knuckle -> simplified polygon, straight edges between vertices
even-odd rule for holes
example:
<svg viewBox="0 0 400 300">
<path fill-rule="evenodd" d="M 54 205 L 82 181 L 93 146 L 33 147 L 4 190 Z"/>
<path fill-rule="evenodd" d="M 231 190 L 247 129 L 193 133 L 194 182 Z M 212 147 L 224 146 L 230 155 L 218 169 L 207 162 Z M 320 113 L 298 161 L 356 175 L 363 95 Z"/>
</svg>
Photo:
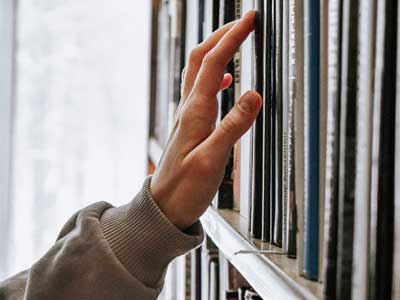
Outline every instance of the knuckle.
<svg viewBox="0 0 400 300">
<path fill-rule="evenodd" d="M 231 135 L 237 132 L 237 125 L 232 115 L 231 114 L 227 114 L 221 123 L 220 125 L 222 130 L 224 131 L 224 133 Z"/>
<path fill-rule="evenodd" d="M 204 55 L 202 49 L 200 47 L 196 47 L 192 49 L 189 55 L 189 59 L 191 63 L 200 64 L 203 59 Z"/>
</svg>

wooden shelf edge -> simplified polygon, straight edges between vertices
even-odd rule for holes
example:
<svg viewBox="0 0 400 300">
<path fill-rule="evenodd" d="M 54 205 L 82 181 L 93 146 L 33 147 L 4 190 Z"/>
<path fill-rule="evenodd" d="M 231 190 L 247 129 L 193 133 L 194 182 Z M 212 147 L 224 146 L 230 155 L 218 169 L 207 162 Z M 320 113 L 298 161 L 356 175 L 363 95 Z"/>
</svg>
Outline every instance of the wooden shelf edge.
<svg viewBox="0 0 400 300">
<path fill-rule="evenodd" d="M 150 138 L 149 141 L 149 149 L 148 154 L 150 159 L 155 166 L 157 166 L 161 158 L 163 151 L 162 147 L 159 144 L 155 138 Z"/>
<path fill-rule="evenodd" d="M 288 300 L 300 299 L 303 300 L 317 300 L 318 298 L 308 290 L 288 275 L 265 256 L 257 253 L 241 254 L 237 254 L 238 251 L 243 250 L 256 251 L 258 249 L 250 243 L 227 222 L 219 213 L 216 209 L 210 206 L 201 218 L 201 222 L 206 232 L 217 246 L 260 295 L 265 299 Z"/>
</svg>

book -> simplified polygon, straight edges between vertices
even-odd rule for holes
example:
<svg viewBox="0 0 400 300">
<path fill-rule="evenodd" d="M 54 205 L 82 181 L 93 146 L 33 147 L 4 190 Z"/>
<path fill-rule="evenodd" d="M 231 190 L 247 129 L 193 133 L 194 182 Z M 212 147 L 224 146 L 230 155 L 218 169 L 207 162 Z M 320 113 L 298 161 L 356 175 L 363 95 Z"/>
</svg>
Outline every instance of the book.
<svg viewBox="0 0 400 300">
<path fill-rule="evenodd" d="M 319 1 L 313 0 L 305 0 L 304 3 L 304 176 L 304 273 L 305 277 L 311 280 L 317 280 L 318 276 L 319 214 L 319 96 L 319 72 L 320 26 L 320 5 Z"/>
<path fill-rule="evenodd" d="M 371 159 L 372 147 L 371 142 L 374 80 L 373 81 L 375 35 L 376 19 L 375 15 L 376 11 L 376 1 L 369 0 L 359 2 L 359 20 L 358 35 L 359 49 L 358 53 L 357 110 L 357 124 L 356 165 L 355 185 L 354 208 L 354 233 L 353 256 L 352 295 L 352 299 L 367 299 L 369 288 L 369 272 L 368 268 L 369 262 L 370 193 L 371 179 Z"/>
<path fill-rule="evenodd" d="M 400 299 L 400 105 L 398 105 L 400 102 L 400 36 L 400 6 L 398 6 L 397 15 L 397 58 L 396 65 L 397 63 L 396 86 L 396 103 L 397 101 L 396 110 L 395 137 L 395 193 L 394 214 L 394 240 L 393 253 L 392 292 L 391 299 Z"/>
<path fill-rule="evenodd" d="M 328 29 L 329 33 L 328 40 L 328 54 L 327 61 L 328 65 L 327 84 L 327 116 L 326 133 L 325 180 L 325 201 L 324 224 L 324 237 L 325 241 L 323 257 L 323 294 L 326 299 L 336 299 L 336 270 L 337 248 L 337 229 L 338 207 L 338 166 L 337 162 L 339 159 L 339 113 L 340 77 L 341 39 L 341 1 L 333 0 L 328 3 Z"/>
<path fill-rule="evenodd" d="M 272 15 L 272 1 L 258 1 L 260 10 L 263 13 L 261 17 L 263 21 L 262 32 L 260 32 L 262 43 L 261 49 L 255 49 L 259 51 L 262 58 L 260 62 L 255 61 L 256 65 L 262 66 L 262 88 L 259 92 L 263 97 L 264 104 L 262 108 L 263 115 L 261 128 L 262 132 L 262 156 L 262 215 L 261 228 L 262 226 L 261 239 L 264 241 L 271 242 L 271 233 L 273 233 L 273 224 L 274 218 L 271 218 L 271 208 L 274 204 L 271 192 L 271 174 L 272 170 L 271 161 L 271 150 L 272 114 L 272 102 L 273 88 L 272 84 L 273 74 L 273 53 L 272 34 L 273 30 Z"/>
<path fill-rule="evenodd" d="M 227 165 L 226 165 L 223 179 L 218 191 L 218 200 L 216 204 L 218 208 L 233 208 L 233 180 L 232 176 L 233 172 L 234 156 L 233 149 L 230 153 Z M 229 112 L 235 103 L 235 81 L 234 84 L 224 90 L 220 94 L 220 119 L 222 120 Z M 235 19 L 235 2 L 230 1 L 226 0 L 220 0 L 219 5 L 219 22 L 220 26 L 232 21 Z M 227 65 L 225 71 L 226 73 L 230 73 L 234 78 L 235 74 L 235 64 L 233 58 Z"/>
<path fill-rule="evenodd" d="M 252 129 L 252 138 L 253 142 L 252 149 L 252 175 L 251 198 L 251 209 L 250 232 L 254 238 L 261 238 L 262 234 L 262 220 L 265 214 L 264 205 L 263 206 L 264 200 L 263 186 L 264 181 L 263 160 L 264 153 L 263 148 L 263 132 L 265 97 L 263 97 L 263 106 L 258 115 Z M 263 74 L 264 70 L 263 59 L 264 39 L 264 15 L 263 0 L 257 0 L 254 7 L 256 11 L 255 30 L 253 37 L 254 51 L 254 81 L 255 89 L 260 95 L 264 95 L 264 78 Z"/>
<path fill-rule="evenodd" d="M 201 248 L 197 248 L 197 249 L 192 250 L 190 254 L 191 260 L 191 274 L 190 279 L 191 277 L 190 288 L 191 292 L 190 293 L 190 299 L 195 300 L 201 300 L 201 291 L 202 283 L 201 279 L 202 275 L 201 262 L 201 256 L 202 252 Z"/>
<path fill-rule="evenodd" d="M 274 158 L 275 164 L 275 198 L 274 196 L 275 206 L 273 239 L 272 240 L 274 244 L 280 247 L 282 246 L 282 176 L 283 172 L 282 168 L 283 166 L 282 162 L 283 148 L 282 150 L 283 142 L 283 132 L 282 134 L 283 126 L 283 119 L 282 78 L 282 39 L 283 41 L 282 31 L 283 27 L 282 22 L 282 1 L 276 0 L 275 3 L 275 40 L 274 44 L 275 78 L 275 103 L 276 107 L 275 114 L 275 154 Z"/>
<path fill-rule="evenodd" d="M 252 141 L 252 128 L 248 132 L 243 135 L 240 141 L 240 215 L 248 221 L 250 220 L 251 189 L 252 171 L 251 165 L 252 159 L 252 151 L 251 147 Z M 254 85 L 253 78 L 253 61 L 252 36 L 244 41 L 241 48 L 240 89 L 242 93 L 247 91 L 253 89 Z M 253 8 L 253 0 L 244 0 L 242 3 L 242 15 Z"/>
<path fill-rule="evenodd" d="M 370 284 L 372 288 L 371 295 L 377 299 L 389 299 L 391 294 L 392 282 L 393 256 L 389 254 L 393 251 L 394 204 L 394 151 L 395 119 L 396 102 L 394 100 L 396 96 L 396 55 L 397 1 L 388 0 L 377 2 L 377 18 L 376 41 L 374 106 L 377 102 L 377 110 L 374 109 L 374 120 L 373 143 L 373 162 L 373 183 L 374 189 L 371 201 L 374 201 L 371 211 L 371 215 L 375 215 L 376 226 L 371 226 L 371 231 L 374 231 L 375 239 L 370 255 L 374 256 L 370 262 L 375 264 L 370 271 L 375 271 L 374 277 Z M 378 118 L 379 128 L 375 127 L 375 122 Z M 378 163 L 374 164 L 374 158 L 378 158 Z"/>
<path fill-rule="evenodd" d="M 295 102 L 300 98 L 300 86 L 296 83 L 297 75 L 296 67 L 298 63 L 297 61 L 296 34 L 296 5 L 298 5 L 297 0 L 290 0 L 288 8 L 289 18 L 289 45 L 288 84 L 288 125 L 287 148 L 287 196 L 287 218 L 286 222 L 287 232 L 287 247 L 286 252 L 289 257 L 296 257 L 296 253 L 297 217 L 296 194 L 296 183 L 295 160 L 295 122 L 297 121 L 295 118 Z"/>
<path fill-rule="evenodd" d="M 270 172 L 270 183 L 269 181 L 270 196 L 269 203 L 270 207 L 269 228 L 269 236 L 263 237 L 263 240 L 273 243 L 274 234 L 275 216 L 276 176 L 276 164 L 278 163 L 276 160 L 276 117 L 276 62 L 276 50 L 275 46 L 276 40 L 275 41 L 276 31 L 276 1 L 267 1 L 266 10 L 266 29 L 269 25 L 268 21 L 269 19 L 271 31 L 270 34 L 266 33 L 266 59 L 265 70 L 266 86 L 269 86 L 271 91 L 271 97 L 266 97 L 269 104 L 269 113 L 265 123 L 265 130 L 269 132 L 269 135 L 264 135 L 265 144 L 269 146 L 269 168 L 265 168 Z M 271 65 L 271 69 L 267 67 L 268 61 Z"/>
<path fill-rule="evenodd" d="M 233 150 L 233 168 L 232 172 L 233 188 L 233 208 L 236 212 L 240 210 L 240 148 L 240 140 L 235 143 Z M 233 77 L 234 93 L 234 100 L 236 104 L 239 101 L 241 94 L 241 49 L 240 47 L 235 54 L 233 59 L 234 69 Z M 235 0 L 234 13 L 234 19 L 240 19 L 242 14 L 241 7 L 241 0 Z"/>
<path fill-rule="evenodd" d="M 325 179 L 326 161 L 326 139 L 327 133 L 326 129 L 327 119 L 327 85 L 328 75 L 327 77 L 328 69 L 328 38 L 329 34 L 328 27 L 328 1 L 321 0 L 321 13 L 320 47 L 320 146 L 319 150 L 320 159 L 319 168 L 320 172 L 319 185 L 319 212 L 320 216 L 319 221 L 319 240 L 319 269 L 318 267 L 319 281 L 323 282 L 323 257 L 325 241 L 324 236 L 324 218 L 323 218 L 325 210 L 325 185 L 326 177 Z"/>
<path fill-rule="evenodd" d="M 295 207 L 297 215 L 296 234 L 296 243 L 297 247 L 296 252 L 298 269 L 298 273 L 302 275 L 304 271 L 304 212 L 304 131 L 304 51 L 303 28 L 304 0 L 296 0 L 295 5 L 295 46 L 296 50 L 295 54 L 296 62 L 295 66 L 296 74 L 295 94 L 296 96 L 294 104 L 294 118 L 295 122 L 294 126 L 295 140 L 295 194 Z"/>
<path fill-rule="evenodd" d="M 188 63 L 189 57 L 191 51 L 199 42 L 199 0 L 192 0 L 190 1 L 186 1 L 186 23 L 185 27 L 186 31 L 185 46 L 185 65 L 189 64 Z"/>
<path fill-rule="evenodd" d="M 287 223 L 288 215 L 288 190 L 289 178 L 288 180 L 289 172 L 289 150 L 288 145 L 289 139 L 288 134 L 289 128 L 289 84 L 290 80 L 289 73 L 289 57 L 290 45 L 289 22 L 289 1 L 283 1 L 282 6 L 282 155 L 281 153 L 282 166 L 281 183 L 282 181 L 281 210 L 282 215 L 281 220 L 282 248 L 283 253 L 287 253 L 288 249 L 288 221 Z"/>
<path fill-rule="evenodd" d="M 161 148 L 165 147 L 168 138 L 169 122 L 165 115 L 170 116 L 170 87 L 169 83 L 170 67 L 169 61 L 170 41 L 169 30 L 165 30 L 165 28 L 170 28 L 169 17 L 170 19 L 169 12 L 168 1 L 160 1 L 157 19 L 158 26 L 157 55 L 157 68 L 156 72 L 157 76 L 156 83 L 157 81 L 157 87 L 155 95 L 155 105 L 154 128 L 154 135 Z"/>
<path fill-rule="evenodd" d="M 211 262 L 214 261 L 215 263 L 218 258 L 218 249 L 216 246 L 208 236 L 206 236 L 202 244 L 201 249 L 201 300 L 209 300 L 210 298 L 211 285 L 213 284 L 210 277 L 211 273 Z M 218 273 L 213 275 L 217 277 L 218 277 Z M 215 278 L 213 281 L 215 282 Z"/>
<path fill-rule="evenodd" d="M 219 283 L 219 261 L 218 257 L 212 257 L 210 261 L 210 267 L 209 265 L 210 273 L 210 284 L 209 295 L 208 299 L 211 300 L 219 300 L 219 288 L 220 290 Z"/>
<path fill-rule="evenodd" d="M 356 116 L 357 78 L 358 24 L 358 1 L 348 1 L 346 0 L 342 2 L 342 30 L 341 67 L 340 116 L 339 147 L 338 199 L 338 224 L 337 265 L 336 296 L 341 299 L 351 299 L 351 278 L 352 274 L 354 207 L 356 144 Z"/>
</svg>

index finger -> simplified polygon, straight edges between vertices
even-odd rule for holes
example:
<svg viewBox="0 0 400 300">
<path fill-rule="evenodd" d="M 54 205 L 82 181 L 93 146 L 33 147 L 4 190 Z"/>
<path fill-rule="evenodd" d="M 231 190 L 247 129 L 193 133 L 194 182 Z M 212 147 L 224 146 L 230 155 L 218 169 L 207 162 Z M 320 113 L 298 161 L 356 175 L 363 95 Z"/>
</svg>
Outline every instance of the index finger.
<svg viewBox="0 0 400 300">
<path fill-rule="evenodd" d="M 229 30 L 212 50 L 208 52 L 204 59 L 194 85 L 193 92 L 212 99 L 218 93 L 220 84 L 224 74 L 225 67 L 237 51 L 240 46 L 248 36 L 254 29 L 255 11 L 250 11 L 238 22 Z"/>
</svg>

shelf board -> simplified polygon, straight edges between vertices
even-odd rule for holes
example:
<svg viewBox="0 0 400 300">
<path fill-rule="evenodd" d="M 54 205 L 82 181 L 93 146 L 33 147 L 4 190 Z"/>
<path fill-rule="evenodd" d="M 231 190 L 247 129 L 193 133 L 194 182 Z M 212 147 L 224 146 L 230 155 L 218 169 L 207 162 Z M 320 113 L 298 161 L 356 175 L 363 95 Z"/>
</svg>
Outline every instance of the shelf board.
<svg viewBox="0 0 400 300">
<path fill-rule="evenodd" d="M 322 299 L 322 284 L 318 282 L 312 282 L 298 275 L 297 260 L 276 252 L 281 252 L 281 248 L 260 241 L 252 238 L 248 232 L 248 222 L 237 212 L 227 209 L 216 209 L 210 206 L 201 218 L 201 222 L 205 230 L 212 240 L 228 259 L 246 279 L 249 283 L 264 299 L 286 300 L 303 299 L 311 300 Z M 265 250 L 274 252 L 266 254 L 253 253 L 237 253 L 237 251 L 252 251 Z"/>
</svg>

